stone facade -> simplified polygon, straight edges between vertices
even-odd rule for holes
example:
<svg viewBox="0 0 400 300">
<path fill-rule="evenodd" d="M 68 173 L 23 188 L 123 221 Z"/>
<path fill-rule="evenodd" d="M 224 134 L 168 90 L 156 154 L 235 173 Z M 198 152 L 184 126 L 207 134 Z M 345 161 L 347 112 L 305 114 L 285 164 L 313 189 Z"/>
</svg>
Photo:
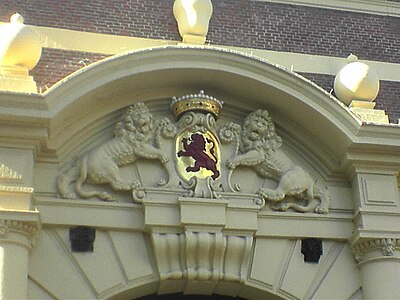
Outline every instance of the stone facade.
<svg viewBox="0 0 400 300">
<path fill-rule="evenodd" d="M 394 299 L 400 294 L 400 237 L 398 229 L 400 225 L 400 132 L 397 120 L 400 116 L 399 37 L 398 1 L 388 1 L 396 10 L 388 16 L 371 9 L 362 13 L 346 6 L 331 8 L 324 1 L 292 6 L 289 1 L 213 1 L 213 13 L 208 30 L 198 35 L 187 26 L 189 38 L 181 37 L 172 11 L 173 1 L 66 1 L 61 5 L 55 1 L 5 1 L 0 2 L 0 20 L 5 22 L 17 11 L 24 16 L 26 26 L 16 24 L 27 32 L 35 32 L 43 48 L 40 62 L 28 73 L 15 65 L 0 64 L 0 299 L 135 299 L 154 294 L 219 295 L 254 299 Z M 349 107 L 336 98 L 333 91 L 335 76 L 346 64 L 351 51 L 382 78 L 376 107 L 357 98 Z M 187 0 L 187 22 L 196 12 L 196 0 Z M 23 81 L 38 85 L 38 92 L 24 90 Z M 0 50 L 6 48 L 0 36 Z M 387 124 L 385 110 L 392 124 Z"/>
</svg>

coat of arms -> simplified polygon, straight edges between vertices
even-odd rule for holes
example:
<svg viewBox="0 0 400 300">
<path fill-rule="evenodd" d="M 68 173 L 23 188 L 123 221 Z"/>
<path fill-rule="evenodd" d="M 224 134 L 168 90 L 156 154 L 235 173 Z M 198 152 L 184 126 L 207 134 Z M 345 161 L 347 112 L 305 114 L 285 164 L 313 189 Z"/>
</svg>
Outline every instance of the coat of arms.
<svg viewBox="0 0 400 300">
<path fill-rule="evenodd" d="M 205 178 L 210 177 L 215 180 L 220 176 L 219 144 L 214 136 L 209 132 L 204 133 L 200 132 L 191 133 L 190 131 L 186 131 L 177 136 L 177 170 L 184 179 L 188 180 L 194 176 L 201 178 Z"/>
<path fill-rule="evenodd" d="M 108 142 L 94 149 L 83 157 L 65 173 L 59 176 L 58 185 L 61 196 L 65 198 L 99 198 L 105 201 L 119 201 L 114 193 L 122 194 L 130 191 L 134 202 L 141 203 L 145 198 L 162 194 L 181 195 L 185 197 L 237 199 L 235 201 L 250 201 L 262 207 L 268 202 L 270 209 L 285 211 L 290 209 L 301 212 L 328 213 L 329 195 L 327 190 L 317 185 L 311 175 L 289 158 L 281 148 L 282 142 L 276 131 L 268 111 L 260 109 L 247 115 L 242 125 L 230 122 L 223 124 L 217 123 L 223 102 L 200 91 L 200 93 L 188 95 L 179 98 L 173 97 L 170 106 L 176 120 L 168 118 L 154 120 L 152 115 L 144 103 L 139 102 L 129 107 L 115 127 L 115 137 Z M 134 166 L 142 160 L 152 160 L 165 170 L 161 172 L 155 172 L 155 176 L 161 176 L 157 185 L 150 185 L 139 176 L 126 176 L 135 172 L 122 172 L 122 170 Z M 254 178 L 258 178 L 244 192 L 240 185 L 240 177 L 234 175 L 242 167 L 253 169 Z"/>
<path fill-rule="evenodd" d="M 222 107 L 222 103 L 215 98 L 206 96 L 202 90 L 198 95 L 187 96 L 180 98 L 174 98 L 171 108 L 178 120 L 192 120 L 194 126 L 179 126 L 179 131 L 176 137 L 176 168 L 179 175 L 185 180 L 189 180 L 193 177 L 204 179 L 210 176 L 214 181 L 219 177 L 221 172 L 220 157 L 220 144 L 216 136 L 215 129 L 204 121 L 211 118 L 217 118 Z M 208 115 L 208 118 L 204 117 Z"/>
</svg>

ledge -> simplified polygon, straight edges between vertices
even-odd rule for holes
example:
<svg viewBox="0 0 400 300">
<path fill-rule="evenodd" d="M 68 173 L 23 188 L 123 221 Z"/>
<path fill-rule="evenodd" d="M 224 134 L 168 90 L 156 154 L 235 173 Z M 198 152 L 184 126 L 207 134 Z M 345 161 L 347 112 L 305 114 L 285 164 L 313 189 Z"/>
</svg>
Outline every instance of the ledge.
<svg viewBox="0 0 400 300">
<path fill-rule="evenodd" d="M 93 200 L 72 200 L 38 197 L 35 200 L 35 205 L 40 214 L 43 226 L 87 226 L 91 227 L 124 230 L 133 230 L 140 231 L 144 229 L 144 218 L 141 206 L 133 204 L 115 203 L 110 203 Z"/>
<path fill-rule="evenodd" d="M 145 231 L 143 207 L 137 204 L 121 203 L 110 203 L 91 200 L 69 200 L 41 197 L 36 200 L 36 206 L 40 213 L 42 223 L 44 227 L 49 226 L 68 226 L 68 227 L 80 225 L 112 230 Z M 310 237 L 340 240 L 346 240 L 351 237 L 353 229 L 352 217 L 352 213 L 335 212 L 325 215 L 260 211 L 257 217 L 257 223 L 254 228 L 255 236 L 277 238 L 295 238 Z M 174 205 L 168 205 L 169 210 L 164 211 L 171 216 L 170 209 L 178 210 L 173 215 L 179 218 L 179 207 L 177 203 Z M 230 232 L 231 228 L 232 222 L 238 222 L 238 220 L 227 220 L 223 231 Z M 181 227 L 179 219 L 174 222 L 176 227 Z M 162 214 L 162 209 L 157 212 Z M 160 220 L 164 217 L 159 215 Z M 238 215 L 232 215 L 231 217 L 235 217 Z M 238 210 L 234 207 L 234 211 Z"/>
<path fill-rule="evenodd" d="M 330 213 L 326 215 L 306 214 L 296 213 L 264 212 L 263 214 L 258 216 L 258 230 L 255 236 L 274 238 L 312 238 L 331 239 L 347 241 L 351 237 L 354 227 L 351 214 L 341 213 Z"/>
<path fill-rule="evenodd" d="M 354 12 L 360 13 L 364 13 L 389 16 L 400 17 L 400 3 L 390 1 L 378 0 L 332 0 L 328 1 L 324 0 L 253 0 L 255 1 L 277 3 L 303 6 L 316 7 L 326 9 L 338 10 Z"/>
</svg>

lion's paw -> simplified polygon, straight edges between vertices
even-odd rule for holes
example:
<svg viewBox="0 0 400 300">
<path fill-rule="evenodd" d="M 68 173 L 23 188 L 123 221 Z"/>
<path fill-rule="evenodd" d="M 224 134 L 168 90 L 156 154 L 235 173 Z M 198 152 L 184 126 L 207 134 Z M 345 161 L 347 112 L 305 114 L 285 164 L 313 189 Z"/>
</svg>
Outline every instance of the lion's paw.
<svg viewBox="0 0 400 300">
<path fill-rule="evenodd" d="M 271 207 L 273 210 L 280 211 L 287 211 L 289 208 L 290 207 L 288 203 L 287 202 L 284 202 L 280 203 Z"/>
<path fill-rule="evenodd" d="M 141 187 L 142 186 L 140 182 L 136 180 L 135 180 L 131 183 L 130 188 L 130 189 L 135 190 Z"/>
<path fill-rule="evenodd" d="M 285 194 L 279 191 L 275 190 L 267 189 L 263 189 L 258 192 L 258 194 L 262 196 L 264 199 L 276 202 L 279 201 L 283 200 L 285 198 Z"/>
<path fill-rule="evenodd" d="M 160 160 L 162 164 L 166 164 L 169 160 L 169 158 L 167 156 L 163 155 L 160 157 Z"/>
<path fill-rule="evenodd" d="M 231 159 L 227 161 L 227 164 L 226 164 L 229 169 L 235 169 L 237 165 L 234 160 L 231 160 Z"/>
<path fill-rule="evenodd" d="M 132 189 L 132 185 L 130 183 L 120 182 L 116 182 L 112 184 L 112 188 L 117 191 L 128 191 Z"/>
<path fill-rule="evenodd" d="M 314 211 L 316 212 L 314 213 L 321 214 L 327 214 L 328 212 L 328 208 L 321 206 L 317 206 Z"/>
<path fill-rule="evenodd" d="M 104 201 L 113 202 L 117 200 L 115 197 L 106 192 L 104 192 L 100 194 L 99 197 L 100 198 Z"/>
<path fill-rule="evenodd" d="M 73 192 L 69 193 L 63 193 L 61 196 L 65 199 L 76 199 L 77 197 L 78 196 L 74 193 Z"/>
</svg>

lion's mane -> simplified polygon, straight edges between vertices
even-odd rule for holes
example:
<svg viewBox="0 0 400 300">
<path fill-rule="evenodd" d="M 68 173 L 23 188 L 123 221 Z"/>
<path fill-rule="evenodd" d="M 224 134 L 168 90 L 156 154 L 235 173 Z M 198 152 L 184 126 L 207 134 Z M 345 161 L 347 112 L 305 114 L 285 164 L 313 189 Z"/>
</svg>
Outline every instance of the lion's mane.
<svg viewBox="0 0 400 300">
<path fill-rule="evenodd" d="M 267 154 L 272 152 L 279 148 L 282 144 L 282 139 L 277 135 L 274 124 L 271 118 L 266 110 L 259 109 L 249 114 L 246 118 L 244 122 L 242 136 L 241 135 L 242 140 L 243 152 L 246 152 L 250 150 L 256 150 L 261 151 Z M 257 120 L 261 118 L 265 121 L 265 128 L 263 128 L 264 132 L 260 135 L 258 139 L 251 139 L 251 132 L 255 129 Z"/>
</svg>

